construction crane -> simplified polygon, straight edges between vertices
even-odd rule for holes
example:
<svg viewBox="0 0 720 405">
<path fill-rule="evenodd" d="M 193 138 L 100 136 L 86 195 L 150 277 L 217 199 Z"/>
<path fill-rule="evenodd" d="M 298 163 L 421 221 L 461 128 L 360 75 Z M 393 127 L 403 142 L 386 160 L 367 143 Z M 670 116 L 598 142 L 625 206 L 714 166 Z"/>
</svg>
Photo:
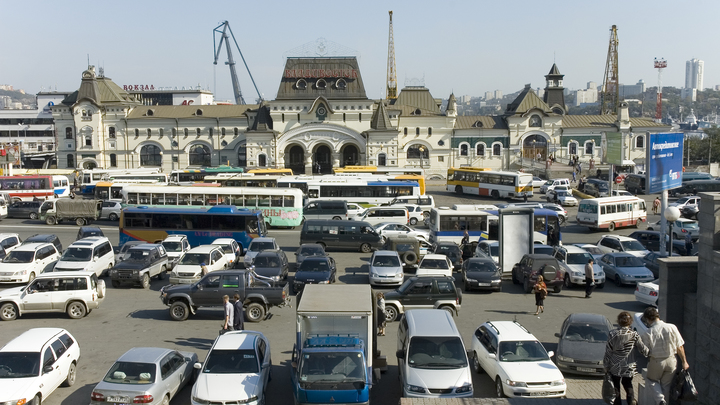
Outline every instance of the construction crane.
<svg viewBox="0 0 720 405">
<path fill-rule="evenodd" d="M 258 100 L 261 101 L 262 97 L 253 78 L 248 66 L 233 34 L 228 21 L 223 21 L 220 25 L 213 30 L 214 56 L 214 60 L 213 64 L 217 65 L 220 52 L 225 42 L 228 60 L 224 64 L 229 65 L 235 100 L 237 105 L 242 105 L 246 104 L 241 91 L 238 78 L 235 67 L 235 62 L 233 58 L 229 41 L 230 36 L 231 36 L 241 57 L 255 89 L 258 95 Z M 217 34 L 220 34 L 220 40 L 216 42 Z"/>
<path fill-rule="evenodd" d="M 397 81 L 395 57 L 393 26 L 392 19 L 393 11 L 389 11 L 389 28 L 388 51 L 387 80 L 387 85 L 386 98 L 389 100 L 397 99 Z"/>
<path fill-rule="evenodd" d="M 618 59 L 618 43 L 617 28 L 614 24 L 610 30 L 610 39 L 607 58 L 601 97 L 601 114 L 617 114 L 620 100 L 619 97 Z"/>
<path fill-rule="evenodd" d="M 657 94 L 656 113 L 655 117 L 657 122 L 660 123 L 662 119 L 662 73 L 663 69 L 667 67 L 667 63 L 665 59 L 662 58 L 660 59 L 655 58 L 654 63 L 654 68 L 658 69 L 658 85 Z"/>
</svg>

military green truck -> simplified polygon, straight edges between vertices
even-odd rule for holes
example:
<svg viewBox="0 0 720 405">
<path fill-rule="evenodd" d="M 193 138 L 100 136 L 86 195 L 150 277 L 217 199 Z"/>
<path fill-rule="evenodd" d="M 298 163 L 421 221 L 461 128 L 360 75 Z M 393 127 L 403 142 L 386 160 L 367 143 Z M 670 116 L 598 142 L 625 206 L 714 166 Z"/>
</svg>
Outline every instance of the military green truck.
<svg viewBox="0 0 720 405">
<path fill-rule="evenodd" d="M 422 258 L 427 254 L 428 250 L 431 246 L 428 242 L 415 237 L 404 235 L 395 235 L 397 236 L 388 237 L 382 250 L 397 251 L 404 269 L 413 268 L 417 268 Z"/>
<path fill-rule="evenodd" d="M 45 201 L 40 208 L 40 220 L 44 220 L 46 224 L 51 225 L 59 224 L 63 221 L 73 221 L 79 226 L 84 226 L 100 218 L 102 209 L 102 200 L 85 199 L 59 198 L 59 199 Z"/>
</svg>

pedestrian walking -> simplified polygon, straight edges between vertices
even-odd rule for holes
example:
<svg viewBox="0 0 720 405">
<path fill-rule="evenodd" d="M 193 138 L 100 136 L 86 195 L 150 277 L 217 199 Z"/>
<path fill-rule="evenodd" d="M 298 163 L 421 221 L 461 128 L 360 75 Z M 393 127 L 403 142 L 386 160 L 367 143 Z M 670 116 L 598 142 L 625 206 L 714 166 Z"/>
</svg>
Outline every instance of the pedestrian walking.
<svg viewBox="0 0 720 405">
<path fill-rule="evenodd" d="M 588 262 L 585 266 L 585 280 L 586 284 L 585 291 L 585 298 L 590 298 L 595 286 L 594 273 L 594 259 L 591 257 Z"/>
<path fill-rule="evenodd" d="M 581 174 L 582 170 L 582 162 L 580 162 L 577 164 L 577 168 L 578 174 Z"/>
<path fill-rule="evenodd" d="M 464 245 L 469 243 L 470 242 L 469 238 L 469 234 L 467 230 L 466 232 L 465 230 L 464 235 L 461 241 L 461 245 Z"/>
<path fill-rule="evenodd" d="M 528 197 L 527 193 L 524 193 L 523 199 L 524 197 L 524 202 L 527 203 L 528 201 Z"/>
<path fill-rule="evenodd" d="M 690 256 L 692 255 L 693 245 L 692 235 L 688 232 L 685 236 L 685 242 L 686 256 Z"/>
<path fill-rule="evenodd" d="M 670 386 L 678 366 L 676 355 L 680 358 L 682 369 L 686 371 L 690 367 L 687 361 L 684 349 L 684 341 L 675 325 L 660 320 L 658 310 L 654 307 L 647 307 L 641 319 L 648 327 L 647 332 L 641 335 L 642 342 L 651 350 L 647 368 L 647 377 L 650 387 L 653 391 L 656 405 L 667 405 L 670 397 Z"/>
<path fill-rule="evenodd" d="M 615 392 L 615 400 L 613 405 L 621 405 L 621 395 L 620 390 L 621 384 L 626 393 L 626 400 L 628 405 L 636 405 L 632 380 L 636 372 L 636 364 L 633 355 L 633 349 L 637 348 L 643 355 L 647 357 L 649 353 L 649 349 L 643 342 L 637 332 L 631 329 L 633 318 L 628 312 L 623 311 L 618 315 L 617 320 L 618 328 L 610 331 L 607 342 L 603 362 L 603 366 L 606 373 L 610 374 Z"/>
<path fill-rule="evenodd" d="M 653 214 L 658 214 L 659 209 L 661 202 L 659 197 L 655 197 L 657 198 L 653 201 L 653 206 L 652 211 L 653 209 Z"/>
<path fill-rule="evenodd" d="M 233 306 L 229 301 L 229 296 L 224 294 L 223 298 L 224 314 L 224 320 L 222 329 L 221 333 L 233 330 L 234 318 L 234 310 Z"/>
<path fill-rule="evenodd" d="M 234 308 L 233 315 L 233 330 L 244 330 L 244 310 L 243 303 L 240 299 L 239 294 L 235 294 L 234 297 L 233 310 Z"/>
<path fill-rule="evenodd" d="M 576 181 L 576 172 L 577 171 L 573 170 L 572 175 L 572 182 L 575 183 Z"/>
<path fill-rule="evenodd" d="M 385 304 L 384 293 L 380 292 L 376 294 L 377 300 L 377 314 L 378 330 L 379 328 L 378 335 L 381 336 L 385 336 L 386 321 L 385 308 Z"/>
<path fill-rule="evenodd" d="M 546 284 L 544 283 L 544 279 L 542 275 L 538 275 L 537 281 L 534 287 L 533 286 L 533 291 L 535 295 L 535 299 L 536 311 L 535 316 L 542 312 L 544 312 L 544 300 L 548 293 Z"/>
</svg>

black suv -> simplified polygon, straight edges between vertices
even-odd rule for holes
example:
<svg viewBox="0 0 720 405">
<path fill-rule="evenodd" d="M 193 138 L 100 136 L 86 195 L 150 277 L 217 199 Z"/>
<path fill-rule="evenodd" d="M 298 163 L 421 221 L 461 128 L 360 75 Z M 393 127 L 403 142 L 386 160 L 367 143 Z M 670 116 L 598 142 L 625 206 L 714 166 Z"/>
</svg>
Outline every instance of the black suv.
<svg viewBox="0 0 720 405">
<path fill-rule="evenodd" d="M 455 287 L 454 279 L 450 277 L 438 276 L 424 276 L 422 277 L 412 277 L 408 279 L 396 290 L 385 293 L 385 305 L 386 321 L 391 322 L 398 319 L 400 315 L 408 309 L 430 309 L 437 308 L 445 310 L 449 312 L 453 315 L 459 314 L 459 310 L 462 302 L 462 294 L 460 290 Z"/>
<path fill-rule="evenodd" d="M 628 236 L 639 241 L 648 251 L 660 251 L 660 231 L 644 230 L 640 230 L 632 233 Z M 684 240 L 673 239 L 672 251 L 678 254 L 687 255 L 686 248 Z M 669 236 L 665 236 L 666 247 L 669 242 Z"/>
<path fill-rule="evenodd" d="M 537 279 L 537 275 L 542 275 L 548 288 L 553 287 L 553 292 L 558 293 L 562 291 L 565 272 L 556 258 L 552 256 L 543 254 L 525 254 L 519 263 L 515 264 L 512 270 L 512 280 L 514 284 L 522 284 L 525 292 L 530 294 Z"/>
</svg>

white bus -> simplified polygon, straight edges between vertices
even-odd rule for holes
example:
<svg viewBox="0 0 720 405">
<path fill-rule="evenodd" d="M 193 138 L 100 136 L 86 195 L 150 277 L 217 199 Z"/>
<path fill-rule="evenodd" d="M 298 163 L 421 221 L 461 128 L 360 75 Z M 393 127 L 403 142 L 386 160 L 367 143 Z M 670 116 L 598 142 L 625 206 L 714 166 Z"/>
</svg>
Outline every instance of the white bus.
<svg viewBox="0 0 720 405">
<path fill-rule="evenodd" d="M 452 168 L 448 170 L 447 181 L 447 191 L 459 194 L 470 194 L 491 197 L 495 199 L 502 198 L 517 198 L 532 197 L 533 193 L 532 178 L 532 174 L 520 172 L 490 171 L 480 168 L 465 167 L 461 168 Z"/>
<path fill-rule="evenodd" d="M 579 205 L 577 217 L 578 224 L 586 226 L 592 230 L 605 229 L 611 232 L 620 227 L 638 226 L 642 222 L 647 220 L 646 204 L 644 200 L 636 197 L 621 196 L 617 197 L 610 197 L 587 199 L 583 200 Z"/>
<path fill-rule="evenodd" d="M 82 175 L 80 179 L 80 192 L 83 194 L 93 194 L 95 184 L 101 181 L 107 181 L 116 176 L 123 175 L 146 174 L 160 173 L 161 172 L 160 168 L 138 168 L 136 169 L 86 169 L 82 170 Z"/>
<path fill-rule="evenodd" d="M 415 181 L 393 180 L 383 180 L 372 178 L 366 178 L 350 176 L 325 176 L 306 181 L 307 187 L 307 195 L 310 202 L 318 200 L 343 200 L 365 206 L 371 206 L 389 203 L 396 197 L 421 195 L 419 183 Z M 290 187 L 301 187 L 300 181 L 305 181 L 298 178 Z"/>
<path fill-rule="evenodd" d="M 160 206 L 181 207 L 196 206 L 203 207 L 218 205 L 233 205 L 240 208 L 244 208 L 261 210 L 268 226 L 293 227 L 301 224 L 303 216 L 302 212 L 304 204 L 303 194 L 301 190 L 291 189 L 236 187 L 222 187 L 204 184 L 206 185 L 184 186 L 132 185 L 124 185 L 121 192 L 123 206 Z"/>
<path fill-rule="evenodd" d="M 443 207 L 432 209 L 429 217 L 430 239 L 431 243 L 450 241 L 460 244 L 465 232 L 467 231 L 471 240 L 496 239 L 498 235 L 490 235 L 491 223 L 497 224 L 498 216 L 486 211 L 488 209 L 497 207 L 480 205 L 476 206 L 461 205 L 453 208 Z"/>
</svg>

